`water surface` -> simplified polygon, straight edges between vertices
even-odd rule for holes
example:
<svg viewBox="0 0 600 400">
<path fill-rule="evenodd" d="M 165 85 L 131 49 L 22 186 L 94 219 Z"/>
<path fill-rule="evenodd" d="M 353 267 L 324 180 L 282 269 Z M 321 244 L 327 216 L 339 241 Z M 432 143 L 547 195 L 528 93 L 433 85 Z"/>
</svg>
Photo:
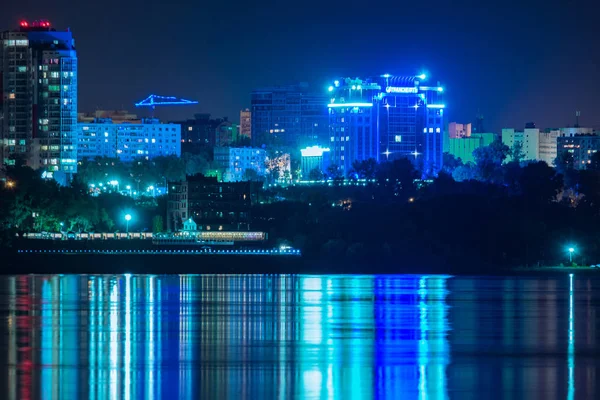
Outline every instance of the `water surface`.
<svg viewBox="0 0 600 400">
<path fill-rule="evenodd" d="M 24 275 L 0 277 L 0 349 L 0 398 L 5 399 L 265 399 L 304 398 L 327 399 L 559 399 L 600 398 L 599 373 L 600 277 L 457 277 L 409 275 L 393 276 L 215 275 Z"/>
</svg>

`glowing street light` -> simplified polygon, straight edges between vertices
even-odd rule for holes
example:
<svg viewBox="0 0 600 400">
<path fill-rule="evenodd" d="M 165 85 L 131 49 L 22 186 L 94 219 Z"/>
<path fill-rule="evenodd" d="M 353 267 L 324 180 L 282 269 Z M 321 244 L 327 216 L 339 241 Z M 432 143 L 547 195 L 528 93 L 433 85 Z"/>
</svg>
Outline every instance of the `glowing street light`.
<svg viewBox="0 0 600 400">
<path fill-rule="evenodd" d="M 572 263 L 572 257 L 575 250 L 575 248 L 574 247 L 570 247 L 568 248 L 569 256 L 570 263 Z"/>
<path fill-rule="evenodd" d="M 126 225 L 126 232 L 128 235 L 128 228 L 129 222 L 132 218 L 133 217 L 129 214 L 127 214 L 125 215 Z"/>
<path fill-rule="evenodd" d="M 6 186 L 9 188 L 14 188 L 15 186 L 15 182 L 13 181 L 7 180 L 6 182 Z"/>
</svg>

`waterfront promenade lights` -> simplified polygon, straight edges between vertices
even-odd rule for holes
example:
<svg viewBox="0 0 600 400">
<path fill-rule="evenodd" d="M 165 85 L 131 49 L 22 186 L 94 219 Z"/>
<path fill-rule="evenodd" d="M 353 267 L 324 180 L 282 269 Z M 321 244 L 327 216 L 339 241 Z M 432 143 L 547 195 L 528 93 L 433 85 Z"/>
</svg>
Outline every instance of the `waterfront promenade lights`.
<svg viewBox="0 0 600 400">
<path fill-rule="evenodd" d="M 132 218 L 133 217 L 129 214 L 127 214 L 125 215 L 126 225 L 126 232 L 128 235 L 128 230 L 129 222 Z"/>
<path fill-rule="evenodd" d="M 573 247 L 569 247 L 568 249 L 569 255 L 569 260 L 571 264 L 572 262 L 572 260 L 573 254 L 575 250 L 575 248 Z"/>
<path fill-rule="evenodd" d="M 117 187 L 117 191 L 119 191 L 119 181 L 115 180 L 113 180 L 108 183 L 113 186 L 113 191 L 115 186 Z"/>
</svg>

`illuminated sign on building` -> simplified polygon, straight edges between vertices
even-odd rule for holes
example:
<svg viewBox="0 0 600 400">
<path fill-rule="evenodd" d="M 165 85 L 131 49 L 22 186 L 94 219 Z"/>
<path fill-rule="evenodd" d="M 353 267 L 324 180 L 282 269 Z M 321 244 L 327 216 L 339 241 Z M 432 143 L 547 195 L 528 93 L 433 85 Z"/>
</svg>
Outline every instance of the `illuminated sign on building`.
<svg viewBox="0 0 600 400">
<path fill-rule="evenodd" d="M 390 86 L 386 87 L 386 92 L 389 93 L 418 93 L 418 88 L 414 87 L 395 87 Z"/>
</svg>

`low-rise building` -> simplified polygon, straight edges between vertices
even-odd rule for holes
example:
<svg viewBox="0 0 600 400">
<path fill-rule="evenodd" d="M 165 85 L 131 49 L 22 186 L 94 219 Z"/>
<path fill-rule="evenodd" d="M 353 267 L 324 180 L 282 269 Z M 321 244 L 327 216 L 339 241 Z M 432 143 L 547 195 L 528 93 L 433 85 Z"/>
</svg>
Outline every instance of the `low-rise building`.
<svg viewBox="0 0 600 400">
<path fill-rule="evenodd" d="M 491 133 L 475 133 L 471 134 L 470 132 L 469 136 L 461 136 L 447 139 L 447 152 L 458 158 L 460 158 L 463 163 L 475 162 L 473 154 L 474 150 L 481 147 L 490 145 L 495 140 L 495 134 Z"/>
<path fill-rule="evenodd" d="M 174 124 L 162 124 L 156 119 L 145 119 L 138 123 L 125 122 L 121 123 L 115 123 L 110 119 L 95 119 L 92 123 L 80 122 L 77 127 L 77 159 L 81 160 L 85 158 L 106 157 L 117 158 L 124 162 L 128 162 L 140 157 L 151 159 L 158 156 L 181 155 L 181 126 Z"/>
<path fill-rule="evenodd" d="M 265 163 L 267 158 L 265 149 L 246 147 L 237 148 L 235 147 L 214 147 L 214 160 L 221 173 L 223 181 L 228 182 L 236 182 L 241 181 L 254 180 L 265 175 L 266 169 Z"/>
<path fill-rule="evenodd" d="M 188 176 L 186 181 L 168 183 L 167 219 L 167 228 L 170 232 L 182 229 L 184 222 L 192 217 L 198 231 L 248 231 L 250 227 L 250 208 L 257 195 L 260 184 L 253 182 L 220 182 L 214 177 L 206 177 L 202 175 Z"/>
</svg>

